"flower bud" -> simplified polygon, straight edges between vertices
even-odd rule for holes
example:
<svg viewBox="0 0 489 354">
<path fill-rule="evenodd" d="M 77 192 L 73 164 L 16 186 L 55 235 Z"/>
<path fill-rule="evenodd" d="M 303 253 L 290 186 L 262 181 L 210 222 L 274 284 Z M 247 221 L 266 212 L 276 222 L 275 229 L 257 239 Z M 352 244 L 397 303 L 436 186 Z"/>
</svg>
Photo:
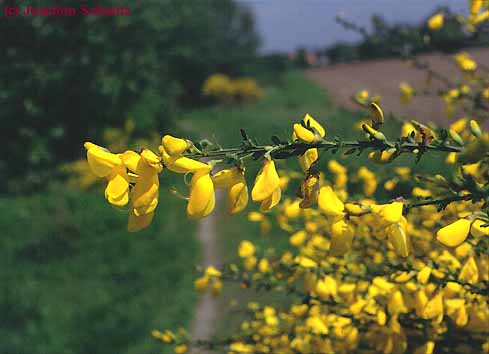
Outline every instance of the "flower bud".
<svg viewBox="0 0 489 354">
<path fill-rule="evenodd" d="M 475 120 L 471 120 L 469 124 L 470 124 L 470 128 L 471 132 L 476 138 L 480 138 L 482 134 L 479 124 Z"/>
</svg>

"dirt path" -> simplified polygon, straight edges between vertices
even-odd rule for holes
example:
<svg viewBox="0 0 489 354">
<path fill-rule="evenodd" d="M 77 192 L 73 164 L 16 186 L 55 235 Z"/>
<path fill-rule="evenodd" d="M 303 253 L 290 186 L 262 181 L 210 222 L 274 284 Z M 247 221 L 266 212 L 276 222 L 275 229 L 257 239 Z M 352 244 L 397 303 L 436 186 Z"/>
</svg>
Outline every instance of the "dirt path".
<svg viewBox="0 0 489 354">
<path fill-rule="evenodd" d="M 358 106 L 351 101 L 351 97 L 361 89 L 366 89 L 372 94 L 380 94 L 382 106 L 386 112 L 392 112 L 399 116 L 407 116 L 413 119 L 426 122 L 431 121 L 444 125 L 461 117 L 456 115 L 450 119 L 446 118 L 444 111 L 444 106 L 438 97 L 431 96 L 415 97 L 410 105 L 403 105 L 399 99 L 399 82 L 404 81 L 418 89 L 426 88 L 426 73 L 411 66 L 407 62 L 397 59 L 386 59 L 344 64 L 338 64 L 323 68 L 313 69 L 306 71 L 306 77 L 327 90 L 330 97 L 338 104 L 348 109 L 358 110 Z M 419 55 L 421 61 L 429 63 L 434 70 L 453 80 L 460 78 L 460 74 L 454 64 L 453 55 L 436 54 Z M 489 48 L 479 48 L 467 50 L 479 64 L 489 64 Z M 432 88 L 439 88 L 434 78 Z"/>
<path fill-rule="evenodd" d="M 191 324 L 190 331 L 191 340 L 210 340 L 214 334 L 216 321 L 218 312 L 218 301 L 209 293 L 207 293 L 200 297 L 194 311 L 194 317 Z M 217 226 L 217 214 L 218 210 L 217 207 L 214 213 L 200 221 L 198 226 L 197 235 L 199 241 L 201 245 L 202 257 L 201 266 L 206 267 L 212 265 L 219 265 L 216 224 Z M 189 353 L 200 354 L 206 354 L 210 352 L 196 348 L 192 348 Z M 222 199 L 222 191 L 216 191 L 216 205 L 218 205 Z"/>
</svg>

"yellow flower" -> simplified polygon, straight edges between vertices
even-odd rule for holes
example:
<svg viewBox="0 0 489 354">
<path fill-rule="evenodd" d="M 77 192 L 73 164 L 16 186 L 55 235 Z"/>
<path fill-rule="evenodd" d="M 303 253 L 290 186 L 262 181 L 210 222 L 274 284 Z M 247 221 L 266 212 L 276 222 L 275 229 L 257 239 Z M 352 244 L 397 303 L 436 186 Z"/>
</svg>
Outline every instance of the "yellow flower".
<svg viewBox="0 0 489 354">
<path fill-rule="evenodd" d="M 403 297 L 401 291 L 397 290 L 391 296 L 388 303 L 388 311 L 391 316 L 401 313 L 405 313 L 409 311 L 405 305 Z"/>
<path fill-rule="evenodd" d="M 178 155 L 174 156 L 170 156 L 163 146 L 159 146 L 159 150 L 162 155 L 163 162 L 168 169 L 176 173 L 193 173 L 199 170 L 207 168 L 207 164 L 199 161 L 196 161 L 192 159 Z"/>
<path fill-rule="evenodd" d="M 290 219 L 294 219 L 300 216 L 301 210 L 300 206 L 299 208 L 300 201 L 298 200 L 291 202 L 287 199 L 285 202 L 284 213 L 286 217 Z"/>
<path fill-rule="evenodd" d="M 379 151 L 380 150 L 370 152 L 368 156 L 369 160 L 370 160 L 375 163 L 380 164 L 386 164 L 392 161 L 396 149 L 392 149 Z"/>
<path fill-rule="evenodd" d="M 312 148 L 307 150 L 304 154 L 299 156 L 298 159 L 300 166 L 304 173 L 308 173 L 309 170 L 311 165 L 317 160 L 319 155 L 318 152 L 317 148 Z"/>
<path fill-rule="evenodd" d="M 243 242 L 242 240 L 239 246 L 238 253 L 241 258 L 247 258 L 252 257 L 255 253 L 256 250 L 254 245 L 250 241 L 244 240 Z"/>
<path fill-rule="evenodd" d="M 318 266 L 317 262 L 307 257 L 303 256 L 297 256 L 294 260 L 296 263 L 305 268 L 315 268 Z"/>
<path fill-rule="evenodd" d="M 253 256 L 252 256 L 244 259 L 244 263 L 243 265 L 245 269 L 245 270 L 250 271 L 254 268 L 257 262 L 257 258 Z"/>
<path fill-rule="evenodd" d="M 229 76 L 222 74 L 217 73 L 208 77 L 204 83 L 202 88 L 202 92 L 204 96 L 210 96 L 223 101 L 230 100 L 234 94 L 234 87 L 233 82 Z"/>
<path fill-rule="evenodd" d="M 434 15 L 428 20 L 428 26 L 431 30 L 435 31 L 438 30 L 443 27 L 444 21 L 444 14 L 442 13 L 438 13 Z"/>
<path fill-rule="evenodd" d="M 409 254 L 409 244 L 407 235 L 405 229 L 401 225 L 401 223 L 397 223 L 389 226 L 387 232 L 389 240 L 395 249 L 397 254 L 403 257 L 407 257 Z"/>
<path fill-rule="evenodd" d="M 302 200 L 299 205 L 300 207 L 304 209 L 312 207 L 316 202 L 318 198 L 319 186 L 319 176 L 316 174 L 309 174 L 303 181 L 300 186 L 297 194 Z"/>
<path fill-rule="evenodd" d="M 409 103 L 411 100 L 414 94 L 414 89 L 409 84 L 405 82 L 401 82 L 399 85 L 399 88 L 401 92 L 401 102 L 405 104 Z"/>
<path fill-rule="evenodd" d="M 329 216 L 336 217 L 340 217 L 344 216 L 344 205 L 342 201 L 338 197 L 330 186 L 324 186 L 320 188 L 318 199 L 318 203 L 319 207 L 323 213 Z"/>
<path fill-rule="evenodd" d="M 433 354 L 435 346 L 435 342 L 433 341 L 429 341 L 427 342 L 421 346 L 417 347 L 414 351 L 413 354 Z"/>
<path fill-rule="evenodd" d="M 174 349 L 175 354 L 183 354 L 187 353 L 188 349 L 188 345 L 184 344 L 177 345 Z"/>
<path fill-rule="evenodd" d="M 162 139 L 162 145 L 167 153 L 171 156 L 174 156 L 182 154 L 184 152 L 192 146 L 191 142 L 185 139 L 177 138 L 170 135 L 165 135 Z"/>
<path fill-rule="evenodd" d="M 213 211 L 215 204 L 215 198 L 213 181 L 210 176 L 210 166 L 206 165 L 208 167 L 196 172 L 193 176 L 190 185 L 190 197 L 187 206 L 187 214 L 190 219 L 199 219 L 208 216 Z"/>
<path fill-rule="evenodd" d="M 231 342 L 230 348 L 231 352 L 242 353 L 253 353 L 254 349 L 253 345 L 249 344 L 246 344 L 242 342 L 233 342 L 232 344 Z"/>
<path fill-rule="evenodd" d="M 482 134 L 480 127 L 477 121 L 473 120 L 470 120 L 469 125 L 470 125 L 470 129 L 472 133 L 475 137 L 480 138 Z"/>
<path fill-rule="evenodd" d="M 454 122 L 452 124 L 451 123 L 449 128 L 456 131 L 457 133 L 461 133 L 465 128 L 467 125 L 467 119 L 463 118 L 459 118 L 461 119 L 458 119 Z"/>
<path fill-rule="evenodd" d="M 135 209 L 130 209 L 129 212 L 128 224 L 127 228 L 129 232 L 136 232 L 141 230 L 147 227 L 151 224 L 152 221 L 154 216 L 154 212 L 151 212 L 147 214 L 136 215 L 135 213 Z"/>
<path fill-rule="evenodd" d="M 222 189 L 227 189 L 227 212 L 232 215 L 240 212 L 246 208 L 248 201 L 248 188 L 244 176 L 244 171 L 237 167 L 232 167 L 234 168 L 222 170 L 212 177 L 215 188 Z"/>
<path fill-rule="evenodd" d="M 431 274 L 432 269 L 430 267 L 426 266 L 419 271 L 417 276 L 417 280 L 419 283 L 424 285 L 428 283 L 429 278 Z"/>
<path fill-rule="evenodd" d="M 294 127 L 294 132 L 297 138 L 307 143 L 318 141 L 325 136 L 326 132 L 324 128 L 311 116 L 307 114 L 303 117 L 302 124 L 294 124 L 293 129 Z"/>
<path fill-rule="evenodd" d="M 412 123 L 408 122 L 406 122 L 402 125 L 401 132 L 401 136 L 405 137 L 410 135 L 412 132 L 416 132 L 416 128 L 415 127 Z"/>
<path fill-rule="evenodd" d="M 366 90 L 364 89 L 360 91 L 355 95 L 355 98 L 358 102 L 362 104 L 366 104 L 368 99 L 369 99 L 369 92 Z"/>
<path fill-rule="evenodd" d="M 489 87 L 487 88 L 485 88 L 482 92 L 482 97 L 486 99 L 489 99 Z"/>
<path fill-rule="evenodd" d="M 489 236 L 489 227 L 483 227 L 481 226 L 489 223 L 478 219 L 472 223 L 470 233 L 475 237 Z"/>
<path fill-rule="evenodd" d="M 84 144 L 84 145 L 87 150 L 87 158 L 89 166 L 93 173 L 100 177 L 105 177 L 109 180 L 105 192 L 105 196 L 108 202 L 117 206 L 123 206 L 127 204 L 129 200 L 129 179 L 126 168 L 123 164 L 123 162 L 119 155 L 114 154 L 103 148 L 88 142 Z"/>
<path fill-rule="evenodd" d="M 303 230 L 300 230 L 290 236 L 289 239 L 290 244 L 294 246 L 294 247 L 298 247 L 302 245 L 305 241 L 307 237 L 307 233 Z"/>
<path fill-rule="evenodd" d="M 223 284 L 221 280 L 219 279 L 214 279 L 212 286 L 211 293 L 215 297 L 221 294 Z"/>
<path fill-rule="evenodd" d="M 328 334 L 329 331 L 327 326 L 319 316 L 315 316 L 307 318 L 306 322 L 306 326 L 310 329 L 312 333 L 317 334 Z"/>
<path fill-rule="evenodd" d="M 331 255 L 336 256 L 342 255 L 346 253 L 351 247 L 351 246 L 355 231 L 354 228 L 343 220 L 339 220 L 332 225 L 331 230 L 331 238 L 330 251 Z"/>
<path fill-rule="evenodd" d="M 475 71 L 477 67 L 477 64 L 471 57 L 467 52 L 462 52 L 460 53 L 459 53 L 454 56 L 456 64 L 462 71 L 469 72 Z"/>
<path fill-rule="evenodd" d="M 359 178 L 363 181 L 363 193 L 368 197 L 372 196 L 375 192 L 377 188 L 378 183 L 377 182 L 375 174 L 367 168 L 363 166 L 357 172 Z"/>
<path fill-rule="evenodd" d="M 244 210 L 248 203 L 248 188 L 243 177 L 243 180 L 233 185 L 228 189 L 227 206 L 227 212 L 232 215 L 236 214 Z"/>
<path fill-rule="evenodd" d="M 132 189 L 130 195 L 135 216 L 145 215 L 153 212 L 156 208 L 158 204 L 159 192 L 159 181 L 158 174 L 161 169 L 161 165 L 157 156 L 149 150 L 145 148 L 139 157 L 135 152 L 125 152 L 122 157 L 126 166 L 137 175 L 135 186 Z"/>
<path fill-rule="evenodd" d="M 207 267 L 205 272 L 205 276 L 210 277 L 219 277 L 223 274 L 213 266 L 208 266 L 210 267 Z"/>
<path fill-rule="evenodd" d="M 335 279 L 330 276 L 325 276 L 325 277 L 317 282 L 315 291 L 319 296 L 321 299 L 325 300 L 329 298 L 330 296 L 335 297 L 337 293 L 337 284 Z"/>
<path fill-rule="evenodd" d="M 202 294 L 206 292 L 208 288 L 210 282 L 208 281 L 210 280 L 209 277 L 205 276 L 198 278 L 194 281 L 194 287 L 196 291 Z"/>
<path fill-rule="evenodd" d="M 393 202 L 393 203 L 381 205 L 372 205 L 371 207 L 373 213 L 380 217 L 380 221 L 387 224 L 397 224 L 401 220 L 403 208 L 403 202 Z"/>
<path fill-rule="evenodd" d="M 470 284 L 474 284 L 478 282 L 479 278 L 479 273 L 477 265 L 475 261 L 474 257 L 470 257 L 463 266 L 460 272 L 458 279 L 462 281 L 466 282 Z"/>
<path fill-rule="evenodd" d="M 449 152 L 451 153 L 448 153 L 445 161 L 447 164 L 454 164 L 457 160 L 457 153 L 453 152 Z"/>
<path fill-rule="evenodd" d="M 262 258 L 258 264 L 258 270 L 262 273 L 266 273 L 270 271 L 271 270 L 270 263 L 266 258 Z"/>
<path fill-rule="evenodd" d="M 443 304 L 443 296 L 441 292 L 436 295 L 429 301 L 427 303 L 423 311 L 423 317 L 426 319 L 433 319 L 443 315 L 444 311 Z"/>
<path fill-rule="evenodd" d="M 281 196 L 280 179 L 275 168 L 274 160 L 269 159 L 265 159 L 263 165 L 256 178 L 254 186 L 251 194 L 253 201 L 257 201 L 262 202 L 261 209 L 263 211 L 269 210 L 279 202 Z"/>
<path fill-rule="evenodd" d="M 448 225 L 439 230 L 436 235 L 437 236 L 437 240 L 446 246 L 455 247 L 459 245 L 464 242 L 468 235 L 470 231 L 471 226 L 471 222 L 466 219 L 460 219 L 455 222 Z"/>
<path fill-rule="evenodd" d="M 373 102 L 372 101 L 370 105 L 371 111 L 371 117 L 372 125 L 375 127 L 379 126 L 384 123 L 384 114 L 381 108 L 377 103 Z"/>
<path fill-rule="evenodd" d="M 94 174 L 95 174 L 99 177 L 107 177 L 111 173 L 113 168 L 122 164 L 122 162 L 119 156 L 115 154 L 111 153 L 106 149 L 92 143 L 87 142 L 83 145 L 87 151 L 87 160 L 90 167 Z"/>
<path fill-rule="evenodd" d="M 377 140 L 385 141 L 386 139 L 385 135 L 381 132 L 375 129 L 368 124 L 363 124 L 362 127 L 366 134 L 367 133 L 369 137 L 374 139 Z"/>
<path fill-rule="evenodd" d="M 308 310 L 309 309 L 307 304 L 303 304 L 299 305 L 292 305 L 290 309 L 290 311 L 294 316 L 299 317 L 303 316 Z"/>
</svg>

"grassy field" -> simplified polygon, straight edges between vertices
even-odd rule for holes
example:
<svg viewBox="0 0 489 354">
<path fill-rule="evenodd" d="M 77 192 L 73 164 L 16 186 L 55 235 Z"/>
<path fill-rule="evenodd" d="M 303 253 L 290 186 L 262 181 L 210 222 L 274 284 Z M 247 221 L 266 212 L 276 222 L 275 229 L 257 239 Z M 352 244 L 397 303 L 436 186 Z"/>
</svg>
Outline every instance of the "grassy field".
<svg viewBox="0 0 489 354">
<path fill-rule="evenodd" d="M 187 325 L 191 316 L 195 295 L 192 289 L 192 265 L 198 261 L 199 251 L 194 235 L 194 225 L 186 221 L 181 202 L 168 196 L 163 185 L 158 215 L 150 229 L 136 234 L 130 234 L 125 230 L 127 214 L 108 205 L 100 193 L 72 191 L 59 187 L 38 195 L 22 198 L 0 198 L 0 224 L 3 228 L 0 243 L 0 257 L 4 263 L 0 270 L 3 290 L 0 295 L 1 320 L 0 325 L 0 353 L 71 353 L 75 354 L 140 353 L 161 352 L 161 345 L 152 340 L 150 333 L 152 328 L 174 328 Z"/>
</svg>

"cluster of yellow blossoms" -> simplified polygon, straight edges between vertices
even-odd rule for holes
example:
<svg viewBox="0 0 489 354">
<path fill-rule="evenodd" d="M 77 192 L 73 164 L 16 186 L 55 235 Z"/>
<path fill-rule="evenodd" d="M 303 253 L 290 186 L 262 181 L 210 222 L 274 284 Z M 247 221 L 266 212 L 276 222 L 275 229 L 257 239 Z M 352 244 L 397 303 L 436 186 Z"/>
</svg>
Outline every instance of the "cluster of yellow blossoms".
<svg viewBox="0 0 489 354">
<path fill-rule="evenodd" d="M 461 110 L 468 113 L 444 130 L 412 120 L 402 122 L 400 138 L 389 140 L 381 128 L 385 119 L 377 97 L 362 89 L 353 100 L 370 109 L 370 119 L 360 121 L 357 126 L 364 138 L 357 140 L 327 139 L 326 128 L 308 114 L 294 126 L 291 139 L 286 141 L 273 137 L 273 145 L 257 145 L 242 131 L 243 143 L 237 148 L 210 150 L 202 144 L 168 135 L 163 136 L 158 154 L 146 149 L 115 154 L 92 143 L 85 144 L 89 166 L 96 175 L 107 180 L 105 197 L 112 205 L 129 207 L 128 230 L 137 231 L 150 225 L 159 199 L 159 175 L 164 169 L 191 177 L 186 211 L 189 219 L 200 219 L 212 213 L 216 204 L 215 189 L 226 190 L 227 213 L 234 215 L 246 210 L 249 199 L 260 204 L 259 210 L 248 212 L 248 221 L 259 224 L 260 232 L 273 241 L 268 245 L 254 243 L 252 236 L 239 244 L 235 261 L 218 267 L 208 266 L 195 281 L 195 290 L 220 295 L 224 282 L 237 282 L 243 288 L 287 294 L 287 300 L 267 304 L 249 303 L 240 327 L 228 338 L 212 340 L 192 340 L 185 333 L 153 330 L 154 339 L 173 346 L 176 354 L 186 353 L 191 347 L 223 349 L 231 353 L 382 353 L 386 354 L 479 353 L 489 353 L 489 134 L 476 123 L 485 117 L 489 108 L 488 78 L 479 72 L 481 67 L 466 53 L 459 53 L 454 58 L 463 78 L 459 83 L 436 76 L 448 86 L 440 92 L 449 113 Z M 401 155 L 412 155 L 418 160 L 432 152 L 446 152 L 447 175 L 416 175 L 406 166 L 396 166 L 388 176 L 383 176 L 369 166 L 348 167 L 339 160 L 321 161 L 321 150 L 333 152 L 344 151 L 343 157 L 368 152 L 368 161 L 381 165 L 393 162 Z M 459 19 L 472 31 L 489 17 L 489 1 L 471 0 L 469 17 Z M 263 161 L 250 193 L 245 173 L 245 161 L 249 158 Z M 297 158 L 302 173 L 276 169 L 280 159 Z M 404 82 L 399 85 L 402 102 L 408 103 L 421 92 Z M 443 27 L 444 14 L 437 14 L 427 22 L 432 31 Z M 216 77 L 212 85 L 227 91 L 226 80 Z M 293 183 L 297 187 L 294 194 L 289 192 Z M 387 200 L 381 204 L 375 198 Z"/>
<path fill-rule="evenodd" d="M 255 101 L 260 99 L 263 97 L 264 93 L 262 89 L 258 84 L 254 78 L 242 78 L 232 79 L 228 76 L 224 74 L 213 74 L 207 78 L 203 85 L 202 90 L 203 95 L 209 97 L 213 98 L 221 102 L 242 101 Z"/>
<path fill-rule="evenodd" d="M 477 29 L 477 27 L 489 19 L 489 1 L 485 0 L 469 0 L 469 12 L 468 16 L 457 16 L 457 20 L 461 23 L 465 25 L 466 29 L 471 32 L 475 32 Z M 435 31 L 440 29 L 443 27 L 445 20 L 445 13 L 437 13 L 428 20 L 428 26 L 430 29 Z"/>
<path fill-rule="evenodd" d="M 260 210 L 249 213 L 249 221 L 260 222 L 262 233 L 270 233 L 274 225 L 288 234 L 289 246 L 261 248 L 248 240 L 240 242 L 237 262 L 218 268 L 209 266 L 195 282 L 197 291 L 219 295 L 225 281 L 237 281 L 246 287 L 290 293 L 292 304 L 262 306 L 250 304 L 250 318 L 245 320 L 237 334 L 223 342 L 231 353 L 349 353 L 368 349 L 385 353 L 432 353 L 436 347 L 444 347 L 455 336 L 469 337 L 478 350 L 488 351 L 489 312 L 487 291 L 489 282 L 489 232 L 487 211 L 489 163 L 483 155 L 477 162 L 461 165 L 454 182 L 441 176 L 425 177 L 424 185 L 415 185 L 405 196 L 380 205 L 372 198 L 382 184 L 387 192 L 412 179 L 409 168 L 396 168 L 396 176 L 381 183 L 374 172 L 364 166 L 351 173 L 337 160 L 327 162 L 327 175 L 321 171 L 320 150 L 347 149 L 345 155 L 369 149 L 368 160 L 381 164 L 391 162 L 401 154 L 421 154 L 436 150 L 454 153 L 463 157 L 465 149 L 480 145 L 488 134 L 482 131 L 475 121 L 463 124 L 459 122 L 446 131 L 435 131 L 415 121 L 404 123 L 400 139 L 393 143 L 380 131 L 384 118 L 380 105 L 372 103 L 370 120 L 360 123 L 366 140 L 350 141 L 326 140 L 326 129 L 309 114 L 293 126 L 292 142 L 276 140 L 273 146 L 257 146 L 242 132 L 244 142 L 240 148 L 208 150 L 188 140 L 166 135 L 162 138 L 158 155 L 147 149 L 114 154 L 92 143 L 86 143 L 88 163 L 96 175 L 108 179 L 105 196 L 109 203 L 118 206 L 129 205 L 128 230 L 136 231 L 148 226 L 158 204 L 158 174 L 165 170 L 192 176 L 187 201 L 187 216 L 193 220 L 208 216 L 215 207 L 215 188 L 227 191 L 227 210 L 229 214 L 239 213 L 247 208 L 249 193 L 245 177 L 244 158 L 264 159 L 251 191 L 251 199 L 260 204 Z M 170 332 L 155 331 L 152 336 L 165 343 L 175 345 L 176 353 L 183 353 L 192 345 L 205 345 L 205 342 L 192 343 L 188 337 Z M 290 171 L 277 171 L 275 159 L 297 157 L 304 176 Z M 291 198 L 283 179 L 300 179 L 295 198 Z M 360 186 L 355 196 L 348 192 L 352 183 Z M 218 170 L 217 166 L 231 162 L 234 166 Z M 463 341 L 456 340 L 458 350 L 465 351 Z"/>
</svg>

